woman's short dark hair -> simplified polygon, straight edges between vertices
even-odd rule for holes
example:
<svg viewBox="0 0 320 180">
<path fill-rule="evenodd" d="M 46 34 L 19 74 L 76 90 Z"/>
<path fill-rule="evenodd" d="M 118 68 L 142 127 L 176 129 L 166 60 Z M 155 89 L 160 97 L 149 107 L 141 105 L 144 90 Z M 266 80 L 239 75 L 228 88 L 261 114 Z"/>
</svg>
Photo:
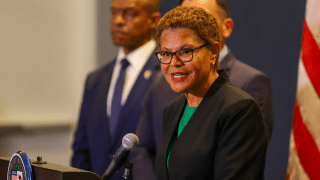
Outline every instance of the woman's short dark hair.
<svg viewBox="0 0 320 180">
<path fill-rule="evenodd" d="M 160 19 L 157 25 L 156 32 L 156 39 L 158 47 L 161 48 L 160 41 L 161 35 L 164 30 L 168 29 L 187 28 L 193 31 L 202 39 L 212 45 L 216 42 L 220 43 L 220 30 L 214 17 L 208 13 L 204 9 L 197 7 L 184 7 L 178 6 L 167 13 Z M 219 63 L 218 59 L 220 54 L 218 52 L 216 62 L 214 66 L 217 70 L 219 67 Z"/>
</svg>

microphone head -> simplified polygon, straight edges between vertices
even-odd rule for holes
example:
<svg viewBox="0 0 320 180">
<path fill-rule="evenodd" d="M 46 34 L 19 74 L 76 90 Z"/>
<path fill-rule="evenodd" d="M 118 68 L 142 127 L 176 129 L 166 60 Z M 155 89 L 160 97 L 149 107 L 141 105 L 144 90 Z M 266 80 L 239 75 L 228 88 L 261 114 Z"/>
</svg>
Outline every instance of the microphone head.
<svg viewBox="0 0 320 180">
<path fill-rule="evenodd" d="M 138 137 L 134 134 L 133 133 L 129 133 L 125 135 L 122 140 L 122 146 L 123 146 L 127 149 L 131 151 L 135 149 L 137 146 L 139 142 L 139 141 Z"/>
</svg>

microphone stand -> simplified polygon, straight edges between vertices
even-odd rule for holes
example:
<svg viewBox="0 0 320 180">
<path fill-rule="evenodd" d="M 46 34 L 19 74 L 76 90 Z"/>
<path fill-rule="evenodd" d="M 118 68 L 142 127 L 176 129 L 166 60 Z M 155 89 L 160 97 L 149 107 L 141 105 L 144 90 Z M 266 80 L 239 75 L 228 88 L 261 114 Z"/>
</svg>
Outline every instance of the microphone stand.
<svg viewBox="0 0 320 180">
<path fill-rule="evenodd" d="M 125 180 L 129 180 L 131 177 L 132 173 L 133 163 L 131 161 L 125 160 L 124 164 L 123 162 L 124 170 L 123 177 Z M 107 173 L 105 173 L 102 177 L 103 180 L 108 180 L 110 179 L 112 175 L 107 175 L 109 176 L 104 175 Z M 120 169 L 121 165 L 119 166 L 118 162 L 119 163 L 120 162 L 114 161 L 112 163 L 118 164 L 118 166 L 119 168 L 115 170 L 118 171 Z M 110 171 L 109 168 L 109 166 L 106 172 L 109 171 Z"/>
<path fill-rule="evenodd" d="M 127 160 L 124 164 L 124 169 L 125 167 L 123 177 L 125 180 L 129 180 L 131 176 L 132 172 L 133 164 L 132 162 Z"/>
</svg>

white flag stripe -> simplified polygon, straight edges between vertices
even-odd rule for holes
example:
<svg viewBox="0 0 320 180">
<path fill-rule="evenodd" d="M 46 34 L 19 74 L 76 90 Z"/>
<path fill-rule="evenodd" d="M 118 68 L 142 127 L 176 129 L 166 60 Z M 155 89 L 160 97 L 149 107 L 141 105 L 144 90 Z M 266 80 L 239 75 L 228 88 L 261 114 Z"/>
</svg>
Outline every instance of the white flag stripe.
<svg viewBox="0 0 320 180">
<path fill-rule="evenodd" d="M 306 11 L 306 15 L 305 15 L 307 23 L 312 33 L 317 27 L 320 23 L 320 0 L 307 0 Z"/>
<path fill-rule="evenodd" d="M 315 143 L 317 146 L 319 153 L 320 151 L 320 101 L 314 88 L 311 83 L 310 85 L 305 86 L 297 91 L 297 99 L 299 106 L 301 116 L 303 121 L 305 125 L 308 129 L 313 138 Z"/>
<path fill-rule="evenodd" d="M 306 22 L 314 38 L 318 45 L 318 46 L 320 50 L 320 7 L 320 0 L 315 0 L 317 1 L 308 1 L 306 12 Z M 319 58 L 320 60 L 320 57 Z"/>
<path fill-rule="evenodd" d="M 311 84 L 310 80 L 305 70 L 305 68 L 302 62 L 302 61 L 301 57 L 299 60 L 298 69 L 298 76 L 297 91 L 305 86 L 309 84 Z"/>
<path fill-rule="evenodd" d="M 305 68 L 300 58 L 299 62 L 298 73 L 298 77 L 297 96 L 296 98 L 299 105 L 300 111 L 303 121 L 310 132 L 314 138 L 314 139 L 319 151 L 320 151 L 320 100 L 305 70 Z"/>
</svg>

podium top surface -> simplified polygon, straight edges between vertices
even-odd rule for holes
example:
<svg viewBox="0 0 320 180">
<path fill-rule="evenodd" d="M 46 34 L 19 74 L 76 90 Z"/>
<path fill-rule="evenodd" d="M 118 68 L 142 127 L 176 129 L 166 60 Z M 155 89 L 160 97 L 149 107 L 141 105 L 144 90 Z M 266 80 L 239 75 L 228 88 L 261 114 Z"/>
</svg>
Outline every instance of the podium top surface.
<svg viewBox="0 0 320 180">
<path fill-rule="evenodd" d="M 102 180 L 102 178 L 96 174 L 92 172 L 78 169 L 76 168 L 50 163 L 42 164 L 35 164 L 33 163 L 35 160 L 30 159 L 31 163 L 34 180 L 73 180 L 77 179 L 86 180 Z M 0 157 L 0 179 L 7 179 L 7 172 L 10 159 L 10 157 Z"/>
</svg>

